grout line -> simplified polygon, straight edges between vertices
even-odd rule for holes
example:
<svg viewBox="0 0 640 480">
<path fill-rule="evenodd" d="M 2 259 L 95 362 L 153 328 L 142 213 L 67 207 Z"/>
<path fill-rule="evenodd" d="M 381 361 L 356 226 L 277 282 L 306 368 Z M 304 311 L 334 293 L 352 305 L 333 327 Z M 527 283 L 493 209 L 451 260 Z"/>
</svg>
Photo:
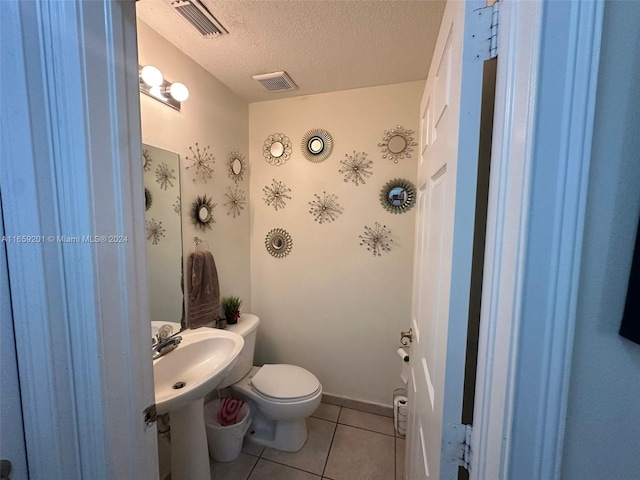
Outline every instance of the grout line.
<svg viewBox="0 0 640 480">
<path fill-rule="evenodd" d="M 379 434 L 395 438 L 395 435 L 381 432 L 362 427 L 352 425 L 343 423 L 337 423 L 340 425 L 347 426 L 353 428 L 359 429 L 361 430 Z"/>
<path fill-rule="evenodd" d="M 331 440 L 329 449 L 325 460 L 325 464 L 322 471 L 321 477 L 324 477 L 325 472 L 327 467 L 328 461 L 331 451 L 333 444 L 333 443 L 337 429 L 338 423 L 339 418 L 342 411 L 342 407 L 340 405 L 340 411 L 338 412 L 338 416 L 336 421 L 334 431 Z"/>
<path fill-rule="evenodd" d="M 277 461 L 265 458 L 262 459 L 266 461 L 264 462 L 269 462 L 280 465 L 303 472 L 311 474 L 315 476 L 321 477 L 323 475 L 313 472 L 297 467 L 284 463 Z"/>
</svg>

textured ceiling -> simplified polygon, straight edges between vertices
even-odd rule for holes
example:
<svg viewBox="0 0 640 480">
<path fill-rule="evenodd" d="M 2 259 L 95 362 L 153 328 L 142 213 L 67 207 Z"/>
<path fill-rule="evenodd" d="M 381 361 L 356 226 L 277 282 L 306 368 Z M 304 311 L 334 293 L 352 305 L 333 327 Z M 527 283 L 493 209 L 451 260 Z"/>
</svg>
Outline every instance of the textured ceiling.
<svg viewBox="0 0 640 480">
<path fill-rule="evenodd" d="M 444 2 L 432 0 L 407 1 L 393 0 L 322 0 L 264 0 L 260 1 L 238 0 L 201 0 L 209 10 L 230 33 L 217 38 L 204 38 L 171 7 L 169 0 L 140 0 L 137 4 L 138 17 L 244 99 L 251 102 L 426 79 L 427 73 L 444 8 Z M 298 86 L 297 90 L 275 93 L 266 92 L 251 76 L 285 69 Z"/>
</svg>

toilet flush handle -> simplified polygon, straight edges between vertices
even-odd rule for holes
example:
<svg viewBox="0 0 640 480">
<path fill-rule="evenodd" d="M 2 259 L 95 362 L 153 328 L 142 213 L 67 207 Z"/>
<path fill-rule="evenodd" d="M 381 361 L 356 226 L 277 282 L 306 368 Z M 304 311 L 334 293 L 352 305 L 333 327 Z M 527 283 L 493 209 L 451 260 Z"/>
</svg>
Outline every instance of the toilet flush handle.
<svg viewBox="0 0 640 480">
<path fill-rule="evenodd" d="M 404 346 L 408 346 L 410 342 L 411 344 L 412 338 L 412 328 L 411 328 L 407 331 L 401 331 L 400 336 L 400 343 Z"/>
</svg>

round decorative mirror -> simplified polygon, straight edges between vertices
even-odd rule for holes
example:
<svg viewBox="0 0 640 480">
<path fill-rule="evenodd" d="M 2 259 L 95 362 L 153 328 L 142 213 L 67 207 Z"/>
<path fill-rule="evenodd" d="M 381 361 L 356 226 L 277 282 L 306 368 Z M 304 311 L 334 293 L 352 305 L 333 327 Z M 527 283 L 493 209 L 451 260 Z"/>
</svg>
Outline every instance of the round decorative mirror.
<svg viewBox="0 0 640 480">
<path fill-rule="evenodd" d="M 290 157 L 292 151 L 291 147 L 291 143 L 289 139 L 286 135 L 280 133 L 276 133 L 269 136 L 265 141 L 263 148 L 263 154 L 267 162 L 272 165 L 279 166 L 284 164 Z"/>
<path fill-rule="evenodd" d="M 273 157 L 278 158 L 282 156 L 284 152 L 284 145 L 280 142 L 277 141 L 272 144 L 270 148 L 270 152 Z"/>
<path fill-rule="evenodd" d="M 382 154 L 382 158 L 389 159 L 398 164 L 398 159 L 411 158 L 412 147 L 417 145 L 413 138 L 414 130 L 405 130 L 402 126 L 398 125 L 395 129 L 385 130 L 383 140 L 378 146 L 381 147 Z"/>
<path fill-rule="evenodd" d="M 236 184 L 243 179 L 246 168 L 246 162 L 244 156 L 238 151 L 233 151 L 227 163 L 228 169 L 229 175 L 228 173 L 229 178 L 233 179 Z"/>
<path fill-rule="evenodd" d="M 281 258 L 286 256 L 292 251 L 292 239 L 290 235 L 286 230 L 279 228 L 275 228 L 268 233 L 265 240 L 265 245 L 268 252 L 273 256 L 277 258 Z"/>
<path fill-rule="evenodd" d="M 301 143 L 302 154 L 311 162 L 321 162 L 328 158 L 332 151 L 333 147 L 333 140 L 330 134 L 326 130 L 320 129 L 314 129 L 307 132 L 304 136 Z"/>
<path fill-rule="evenodd" d="M 416 190 L 414 185 L 406 179 L 393 179 L 384 185 L 380 193 L 380 200 L 383 207 L 392 213 L 403 213 L 409 211 L 415 203 L 416 199 Z"/>
<path fill-rule="evenodd" d="M 213 216 L 213 210 L 216 205 L 210 196 L 209 198 L 206 194 L 202 196 L 198 196 L 196 200 L 191 204 L 190 217 L 193 225 L 203 231 L 205 231 L 212 228 L 212 224 L 216 222 Z"/>
</svg>

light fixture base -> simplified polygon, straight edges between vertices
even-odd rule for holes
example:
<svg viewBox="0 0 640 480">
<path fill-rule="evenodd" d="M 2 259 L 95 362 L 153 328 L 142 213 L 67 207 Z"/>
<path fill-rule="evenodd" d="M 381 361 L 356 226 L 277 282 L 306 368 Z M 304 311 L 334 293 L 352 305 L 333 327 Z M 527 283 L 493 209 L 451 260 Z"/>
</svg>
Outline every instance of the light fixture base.
<svg viewBox="0 0 640 480">
<path fill-rule="evenodd" d="M 143 82 L 140 82 L 139 91 L 161 102 L 162 103 L 171 107 L 178 111 L 182 110 L 181 109 L 181 102 L 177 100 L 169 95 L 164 95 L 162 92 L 166 89 L 171 86 L 172 82 L 166 81 L 168 80 L 163 80 L 163 83 L 158 87 L 151 87 Z"/>
</svg>

